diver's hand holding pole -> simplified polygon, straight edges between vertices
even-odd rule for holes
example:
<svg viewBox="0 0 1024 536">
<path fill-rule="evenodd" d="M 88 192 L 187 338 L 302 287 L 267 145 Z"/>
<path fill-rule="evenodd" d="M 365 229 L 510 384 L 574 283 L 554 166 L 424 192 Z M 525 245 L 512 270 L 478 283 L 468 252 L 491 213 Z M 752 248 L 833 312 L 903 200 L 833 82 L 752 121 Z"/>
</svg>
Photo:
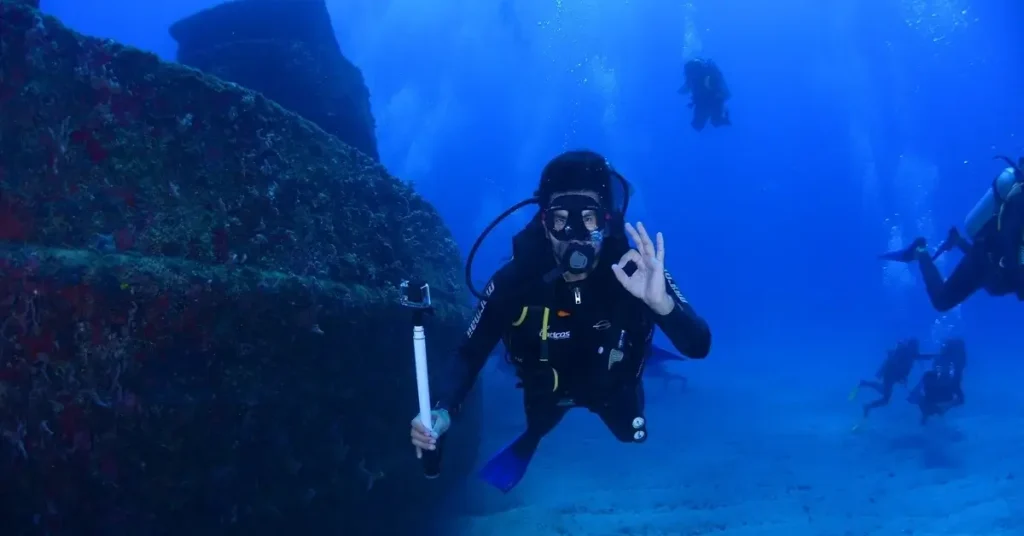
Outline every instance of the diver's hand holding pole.
<svg viewBox="0 0 1024 536">
<path fill-rule="evenodd" d="M 417 456 L 422 460 L 424 476 L 430 479 L 440 476 L 441 444 L 437 438 L 440 434 L 434 431 L 434 424 L 431 409 L 425 333 L 423 325 L 425 314 L 432 312 L 429 285 L 425 283 L 403 281 L 400 287 L 402 291 L 401 304 L 413 310 L 413 342 L 418 398 L 419 413 L 413 424 L 414 435 L 418 428 L 422 428 L 421 432 L 427 432 L 436 440 L 430 444 L 435 448 L 424 449 L 418 445 Z M 416 419 L 420 426 L 416 426 Z"/>
</svg>

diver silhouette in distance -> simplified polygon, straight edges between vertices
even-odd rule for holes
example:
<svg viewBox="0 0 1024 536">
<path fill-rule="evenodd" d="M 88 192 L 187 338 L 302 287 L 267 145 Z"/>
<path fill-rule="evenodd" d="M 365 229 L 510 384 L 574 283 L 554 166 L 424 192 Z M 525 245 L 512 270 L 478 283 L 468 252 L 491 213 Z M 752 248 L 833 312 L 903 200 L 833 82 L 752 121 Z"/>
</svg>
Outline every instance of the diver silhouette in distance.
<svg viewBox="0 0 1024 536">
<path fill-rule="evenodd" d="M 932 369 L 925 373 L 919 383 L 912 391 L 908 398 L 910 402 L 918 405 L 921 412 L 921 424 L 925 424 L 931 416 L 942 416 L 950 409 L 964 404 L 965 400 L 962 386 L 963 374 L 966 364 L 966 349 L 964 341 L 960 339 L 947 339 L 943 343 L 939 353 L 934 359 Z"/>
<path fill-rule="evenodd" d="M 691 125 L 697 131 L 703 130 L 708 122 L 715 127 L 731 125 L 731 121 L 725 103 L 731 96 L 725 82 L 723 74 L 713 61 L 704 59 L 693 59 L 684 64 L 684 84 L 677 92 L 682 95 L 690 94 L 691 100 L 689 106 L 693 113 Z"/>
<path fill-rule="evenodd" d="M 856 398 L 860 388 L 867 387 L 880 393 L 880 398 L 864 405 L 863 410 L 863 418 L 867 418 L 872 410 L 888 405 L 892 395 L 893 389 L 896 384 L 906 384 L 916 361 L 932 359 L 931 355 L 921 354 L 919 341 L 913 338 L 901 341 L 893 348 L 888 351 L 885 359 L 875 374 L 875 380 L 861 380 L 856 388 L 849 395 L 850 400 Z"/>
</svg>

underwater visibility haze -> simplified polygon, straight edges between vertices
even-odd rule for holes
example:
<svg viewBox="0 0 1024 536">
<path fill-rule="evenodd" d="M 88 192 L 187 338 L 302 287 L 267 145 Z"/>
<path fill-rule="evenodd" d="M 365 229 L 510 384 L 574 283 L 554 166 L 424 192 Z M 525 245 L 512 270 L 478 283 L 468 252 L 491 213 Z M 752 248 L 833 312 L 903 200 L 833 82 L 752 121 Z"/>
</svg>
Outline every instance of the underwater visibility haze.
<svg viewBox="0 0 1024 536">
<path fill-rule="evenodd" d="M 1024 317 L 1024 102 L 1024 5 L 1003 0 L 717 0 L 180 0 L 0 0 L 0 526 L 10 535 L 308 534 L 869 536 L 901 534 L 995 536 L 1024 534 L 1020 334 Z M 425 329 L 435 436 L 419 428 L 412 326 L 418 321 Z M 401 306 L 405 279 L 429 283 L 432 314 Z M 475 251 L 470 290 L 463 267 L 477 238 L 507 207 L 538 197 L 499 223 Z M 438 462 L 440 478 L 424 479 L 424 467 Z"/>
</svg>

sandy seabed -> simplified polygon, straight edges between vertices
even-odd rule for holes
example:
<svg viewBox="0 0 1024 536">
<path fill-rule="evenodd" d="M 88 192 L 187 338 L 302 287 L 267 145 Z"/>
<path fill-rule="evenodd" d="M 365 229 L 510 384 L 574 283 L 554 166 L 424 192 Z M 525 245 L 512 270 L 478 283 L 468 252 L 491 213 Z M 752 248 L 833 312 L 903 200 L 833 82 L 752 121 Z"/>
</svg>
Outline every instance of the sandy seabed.
<svg viewBox="0 0 1024 536">
<path fill-rule="evenodd" d="M 839 536 L 1023 536 L 1024 524 L 1024 393 L 1005 377 L 984 379 L 968 377 L 965 387 L 968 404 L 922 427 L 916 407 L 905 402 L 906 390 L 898 387 L 890 406 L 877 411 L 856 433 L 850 428 L 859 421 L 861 404 L 876 396 L 865 388 L 856 401 L 846 400 L 854 381 L 748 381 L 746 385 L 696 380 L 682 393 L 677 384 L 648 381 L 649 441 L 642 445 L 621 445 L 586 410 L 575 410 L 544 442 L 520 486 L 506 496 L 476 481 L 468 489 L 475 502 L 457 522 L 460 536 L 520 535 Z M 488 456 L 520 433 L 522 422 L 516 393 L 506 388 L 487 398 L 490 414 L 508 416 L 509 422 L 492 422 L 483 447 Z"/>
</svg>

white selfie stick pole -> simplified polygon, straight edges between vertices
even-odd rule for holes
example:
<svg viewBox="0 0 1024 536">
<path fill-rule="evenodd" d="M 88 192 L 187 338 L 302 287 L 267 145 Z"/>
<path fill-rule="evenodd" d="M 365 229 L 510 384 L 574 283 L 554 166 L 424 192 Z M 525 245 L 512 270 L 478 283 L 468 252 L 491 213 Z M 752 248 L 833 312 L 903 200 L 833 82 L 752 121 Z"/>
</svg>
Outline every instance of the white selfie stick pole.
<svg viewBox="0 0 1024 536">
<path fill-rule="evenodd" d="M 419 409 L 419 418 L 426 429 L 432 430 L 431 404 L 425 333 L 423 325 L 414 325 L 413 330 L 413 339 L 415 366 Z"/>
<path fill-rule="evenodd" d="M 425 331 L 423 326 L 425 314 L 432 312 L 429 284 L 423 283 L 411 283 L 407 281 L 403 281 L 400 287 L 402 291 L 402 304 L 413 310 L 413 345 L 420 421 L 427 430 L 433 429 Z M 440 440 L 436 451 L 425 451 L 421 453 L 425 477 L 430 479 L 437 478 L 440 474 Z"/>
</svg>

